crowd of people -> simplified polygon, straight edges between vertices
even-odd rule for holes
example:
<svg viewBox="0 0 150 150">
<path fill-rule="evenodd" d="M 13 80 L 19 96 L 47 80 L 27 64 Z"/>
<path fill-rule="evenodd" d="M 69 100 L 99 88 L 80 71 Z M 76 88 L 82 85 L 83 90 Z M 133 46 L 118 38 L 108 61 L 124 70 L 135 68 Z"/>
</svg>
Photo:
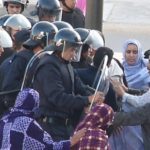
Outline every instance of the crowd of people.
<svg viewBox="0 0 150 150">
<path fill-rule="evenodd" d="M 105 37 L 102 32 L 94 29 L 85 29 L 86 0 L 38 0 L 32 13 L 30 14 L 38 16 L 38 20 L 23 15 L 24 10 L 31 3 L 27 0 L 3 0 L 3 5 L 8 13 L 0 17 L 0 149 L 5 150 L 27 149 L 74 150 L 149 150 L 150 146 L 149 113 L 150 109 L 149 98 L 150 92 L 149 88 L 150 82 L 150 64 L 147 58 L 148 52 L 145 59 L 141 44 L 137 39 L 127 39 L 123 45 L 122 49 L 123 61 L 121 62 L 113 57 L 114 51 L 105 44 Z"/>
</svg>

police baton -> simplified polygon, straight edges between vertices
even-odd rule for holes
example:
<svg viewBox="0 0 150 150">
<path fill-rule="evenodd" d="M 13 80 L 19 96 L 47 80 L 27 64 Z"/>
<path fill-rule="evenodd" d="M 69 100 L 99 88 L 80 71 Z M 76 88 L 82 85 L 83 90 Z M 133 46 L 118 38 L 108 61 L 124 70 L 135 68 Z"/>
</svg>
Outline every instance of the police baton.
<svg viewBox="0 0 150 150">
<path fill-rule="evenodd" d="M 95 97 L 98 91 L 101 84 L 103 78 L 105 74 L 106 69 L 107 67 L 108 57 L 109 56 L 105 55 L 103 60 L 101 64 L 99 66 L 98 71 L 96 76 L 99 75 L 99 78 L 96 88 L 92 101 L 90 105 L 89 110 L 90 111 L 93 105 Z"/>
</svg>

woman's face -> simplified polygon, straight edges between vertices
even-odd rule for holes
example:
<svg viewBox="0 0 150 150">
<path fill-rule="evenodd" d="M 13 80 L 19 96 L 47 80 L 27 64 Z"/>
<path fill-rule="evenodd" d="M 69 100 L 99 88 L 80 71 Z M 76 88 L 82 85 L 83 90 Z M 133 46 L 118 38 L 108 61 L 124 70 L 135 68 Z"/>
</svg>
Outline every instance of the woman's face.
<svg viewBox="0 0 150 150">
<path fill-rule="evenodd" d="M 129 44 L 127 47 L 125 54 L 125 59 L 129 66 L 130 65 L 134 65 L 136 62 L 138 55 L 138 50 L 137 46 L 133 44 Z"/>
</svg>

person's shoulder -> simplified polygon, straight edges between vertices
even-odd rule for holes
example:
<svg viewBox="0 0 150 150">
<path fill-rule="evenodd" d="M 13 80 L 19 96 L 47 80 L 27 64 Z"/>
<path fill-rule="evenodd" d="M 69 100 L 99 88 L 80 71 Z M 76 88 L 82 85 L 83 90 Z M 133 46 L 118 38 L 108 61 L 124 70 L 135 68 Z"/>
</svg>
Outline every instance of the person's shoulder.
<svg viewBox="0 0 150 150">
<path fill-rule="evenodd" d="M 24 49 L 15 54 L 18 55 L 26 53 L 33 53 L 33 51 L 28 49 Z"/>
<path fill-rule="evenodd" d="M 60 66 L 58 64 L 59 60 L 55 55 L 51 55 L 47 54 L 45 55 L 41 58 L 40 58 L 37 68 L 41 68 L 43 66 L 47 65 L 51 65 L 51 66 L 55 65 Z"/>
<path fill-rule="evenodd" d="M 32 50 L 24 49 L 20 51 L 21 52 L 16 53 L 16 56 L 23 57 L 24 58 L 28 57 L 32 57 L 34 54 Z"/>
<path fill-rule="evenodd" d="M 75 8 L 74 9 L 75 12 L 83 15 L 84 16 L 82 11 L 78 8 L 77 7 Z"/>
</svg>

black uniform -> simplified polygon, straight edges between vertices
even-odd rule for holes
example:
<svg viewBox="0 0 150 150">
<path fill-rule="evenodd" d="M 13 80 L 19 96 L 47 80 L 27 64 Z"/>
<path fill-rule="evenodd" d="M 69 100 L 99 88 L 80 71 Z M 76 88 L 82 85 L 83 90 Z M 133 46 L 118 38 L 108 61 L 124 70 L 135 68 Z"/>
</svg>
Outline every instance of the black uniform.
<svg viewBox="0 0 150 150">
<path fill-rule="evenodd" d="M 83 95 L 87 95 L 91 94 L 90 92 L 86 92 L 85 87 L 80 80 L 76 75 L 74 75 L 73 69 L 69 62 L 62 59 L 53 54 L 51 55 L 46 55 L 41 59 L 37 69 L 33 86 L 40 94 L 40 112 L 42 116 L 43 116 L 41 125 L 42 125 L 45 130 L 50 133 L 54 140 L 57 141 L 67 139 L 69 139 L 71 132 L 72 131 L 68 131 L 69 127 L 71 127 L 75 125 L 77 120 L 78 120 L 78 112 L 80 115 L 80 113 L 83 109 L 83 107 L 87 106 L 89 104 L 88 97 L 86 96 L 80 96 Z M 76 94 L 81 94 L 79 95 Z"/>
<path fill-rule="evenodd" d="M 62 16 L 62 21 L 68 22 L 69 23 L 75 28 L 80 28 L 78 27 L 84 28 L 85 26 L 85 18 L 81 10 L 77 8 L 75 8 L 71 11 L 67 12 L 68 11 L 63 11 Z"/>
<path fill-rule="evenodd" d="M 8 91 L 20 89 L 22 81 L 24 74 L 25 69 L 29 60 L 30 60 L 34 53 L 32 52 L 34 51 L 28 50 L 23 50 L 19 52 L 14 55 L 12 60 L 11 61 L 8 72 L 7 73 L 2 84 L 2 91 Z M 12 106 L 14 103 L 16 96 L 17 93 L 16 93 L 9 95 L 9 94 L 5 96 L 6 101 L 8 101 L 8 107 Z M 9 65 L 9 63 L 6 64 Z M 5 72 L 6 74 L 6 71 Z"/>
<path fill-rule="evenodd" d="M 1 65 L 3 61 L 12 55 L 13 55 L 14 51 L 13 49 L 9 48 L 4 48 L 4 51 L 0 57 L 0 63 Z"/>
</svg>

